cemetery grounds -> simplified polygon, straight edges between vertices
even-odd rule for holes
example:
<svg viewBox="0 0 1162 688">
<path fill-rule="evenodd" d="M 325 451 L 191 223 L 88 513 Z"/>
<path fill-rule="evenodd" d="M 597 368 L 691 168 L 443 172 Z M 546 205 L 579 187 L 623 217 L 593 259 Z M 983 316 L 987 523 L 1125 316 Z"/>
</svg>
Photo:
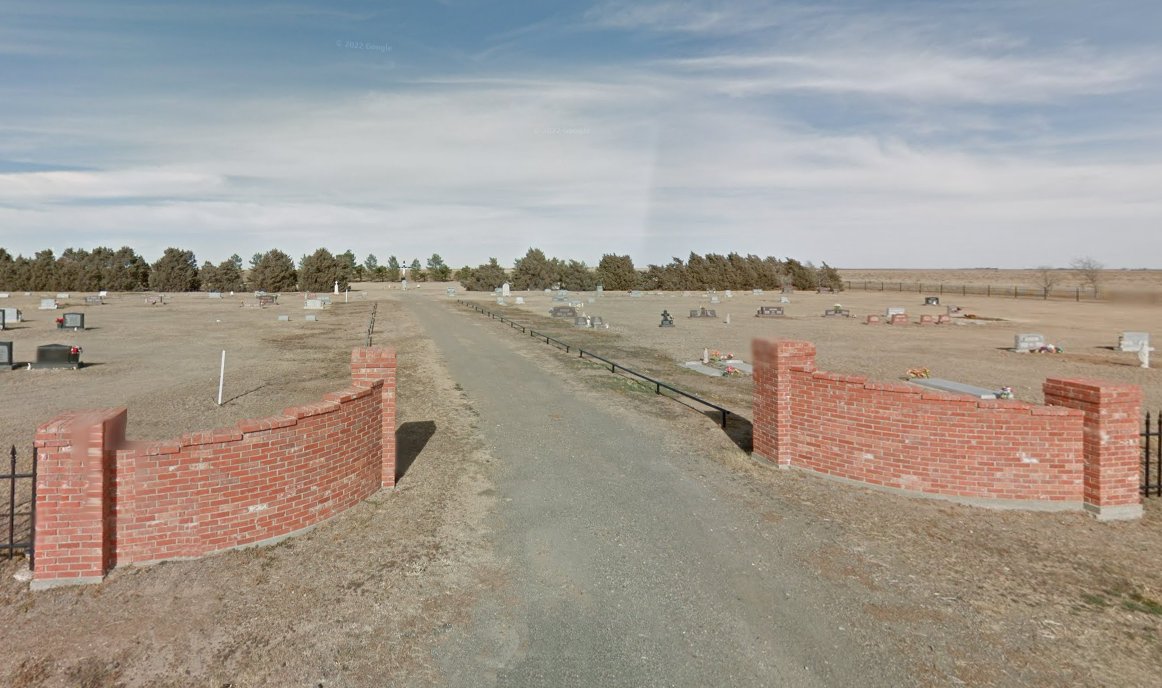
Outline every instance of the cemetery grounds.
<svg viewBox="0 0 1162 688">
<path fill-rule="evenodd" d="M 301 295 L 284 294 L 280 305 L 264 309 L 240 308 L 241 296 L 212 302 L 203 293 L 171 296 L 165 305 L 147 306 L 142 295 L 114 294 L 102 306 L 84 306 L 79 294 L 59 311 L 37 311 L 38 295 L 3 300 L 28 318 L 1 335 L 16 342 L 15 359 L 28 361 L 39 343 L 82 345 L 85 369 L 0 372 L 0 444 L 29 448 L 35 427 L 62 410 L 128 406 L 130 439 L 161 439 L 281 411 L 347 385 L 349 352 L 361 344 L 372 301 L 379 302 L 375 342 L 400 351 L 400 425 L 409 429 L 436 418 L 437 432 L 400 436 L 400 454 L 416 456 L 397 488 L 278 546 L 113 572 L 105 584 L 33 594 L 13 578 L 21 563 L 0 561 L 0 626 L 6 651 L 0 661 L 0 681 L 8 685 L 301 685 L 308 677 L 400 675 L 409 686 L 438 680 L 428 652 L 443 630 L 460 621 L 477 590 L 502 584 L 503 569 L 490 555 L 482 517 L 494 507 L 489 483 L 492 458 L 473 434 L 473 411 L 400 301 L 415 300 L 415 307 L 453 307 L 463 297 L 750 416 L 750 379 L 705 377 L 679 367 L 710 348 L 748 360 L 752 337 L 786 337 L 814 341 L 820 368 L 886 380 L 899 380 L 908 368 L 928 367 L 933 375 L 989 388 L 1012 387 L 1017 398 L 1038 403 L 1045 376 L 1097 377 L 1142 385 L 1148 410 L 1162 409 L 1162 355 L 1151 370 L 1138 369 L 1135 355 L 1111 350 L 1122 330 L 1142 330 L 1162 339 L 1158 307 L 1142 301 L 1082 302 L 944 296 L 940 307 L 924 307 L 922 293 L 791 294 L 785 318 L 753 318 L 758 305 L 779 305 L 779 294 L 736 293 L 714 305 L 703 293 L 573 295 L 612 327 L 587 331 L 544 317 L 553 301 L 544 293 L 524 294 L 526 305 L 498 307 L 488 294 L 445 295 L 443 284 L 406 292 L 370 283 L 349 304 L 341 297 L 313 323 L 304 322 Z M 530 358 L 650 423 L 660 423 L 753 486 L 756 518 L 775 524 L 793 510 L 831 524 L 834 540 L 803 545 L 800 565 L 860 596 L 889 591 L 901 604 L 868 603 L 865 611 L 887 629 L 922 685 L 952 674 L 972 685 L 1152 685 L 1162 651 L 1162 499 L 1147 500 L 1142 521 L 1100 524 L 1085 515 L 991 511 L 843 486 L 795 471 L 784 472 L 758 466 L 737 445 L 747 443 L 745 423 L 721 432 L 714 418 L 653 394 L 638 384 L 528 338 Z M 862 316 L 903 305 L 911 316 L 941 313 L 950 302 L 981 318 L 948 325 L 864 325 Z M 1006 350 L 1019 332 L 1037 332 L 1066 350 L 1061 354 L 1015 354 Z M 89 331 L 74 333 L 53 330 L 52 319 L 69 310 L 84 311 Z M 216 405 L 220 350 L 227 349 L 225 405 Z M 858 318 L 821 318 L 822 311 L 838 302 Z M 718 318 L 691 320 L 685 316 L 700 306 L 717 309 Z M 1152 272 L 1144 291 L 1162 293 L 1162 277 Z M 658 328 L 662 309 L 674 315 L 676 328 Z M 497 322 L 498 336 L 524 336 Z"/>
</svg>

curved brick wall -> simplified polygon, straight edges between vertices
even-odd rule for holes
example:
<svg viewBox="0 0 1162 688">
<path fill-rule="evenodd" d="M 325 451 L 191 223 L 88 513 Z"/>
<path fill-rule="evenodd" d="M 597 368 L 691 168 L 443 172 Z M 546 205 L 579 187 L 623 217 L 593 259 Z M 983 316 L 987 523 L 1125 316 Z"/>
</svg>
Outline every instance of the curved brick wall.
<svg viewBox="0 0 1162 688">
<path fill-rule="evenodd" d="M 815 370 L 815 347 L 807 341 L 754 341 L 754 453 L 783 466 L 793 466 L 863 483 L 961 499 L 1081 507 L 1083 503 L 1112 517 L 1141 513 L 1137 493 L 1139 391 L 1135 387 L 1077 380 L 1048 380 L 1044 388 L 1050 407 L 1009 400 L 986 400 L 929 390 L 902 383 L 873 383 L 864 378 Z M 1117 424 L 1112 420 L 1114 405 L 1118 405 Z"/>
<path fill-rule="evenodd" d="M 67 413 L 38 428 L 36 443 L 41 455 L 38 482 L 35 587 L 99 580 L 113 565 L 191 557 L 281 538 L 342 512 L 381 488 L 395 484 L 395 353 L 387 349 L 356 349 L 352 356 L 353 387 L 326 395 L 321 402 L 286 409 L 280 416 L 240 421 L 236 427 L 188 434 L 169 442 L 125 442 L 126 409 Z"/>
</svg>

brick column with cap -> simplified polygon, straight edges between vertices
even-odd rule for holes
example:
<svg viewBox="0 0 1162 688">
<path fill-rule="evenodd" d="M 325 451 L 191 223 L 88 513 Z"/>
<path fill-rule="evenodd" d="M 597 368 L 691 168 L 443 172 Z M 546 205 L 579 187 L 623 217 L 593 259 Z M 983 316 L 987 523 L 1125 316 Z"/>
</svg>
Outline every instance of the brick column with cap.
<svg viewBox="0 0 1162 688">
<path fill-rule="evenodd" d="M 777 464 L 781 468 L 790 467 L 793 458 L 791 420 L 793 394 L 791 376 L 792 367 L 814 372 L 816 348 L 811 342 L 790 340 L 769 340 L 755 339 L 753 343 L 753 455 Z"/>
</svg>

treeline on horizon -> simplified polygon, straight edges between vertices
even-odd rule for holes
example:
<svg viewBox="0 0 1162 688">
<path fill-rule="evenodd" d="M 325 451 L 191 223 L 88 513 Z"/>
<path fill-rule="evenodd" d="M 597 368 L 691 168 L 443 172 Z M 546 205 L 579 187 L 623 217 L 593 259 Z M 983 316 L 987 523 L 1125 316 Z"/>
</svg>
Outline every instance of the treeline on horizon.
<svg viewBox="0 0 1162 688">
<path fill-rule="evenodd" d="M 163 292 L 260 290 L 270 292 L 331 290 L 336 282 L 344 290 L 353 282 L 394 282 L 406 278 L 414 282 L 456 280 L 468 291 L 491 291 L 508 281 L 515 290 L 541 290 L 549 287 L 588 292 L 600 285 L 607 290 L 677 290 L 775 288 L 790 286 L 801 290 L 827 286 L 837 291 L 843 288 L 839 273 L 825 262 L 819 267 L 790 258 L 782 260 L 771 257 L 690 253 L 685 261 L 675 257 L 669 264 L 638 269 L 629 255 L 605 254 L 595 269 L 582 261 L 548 258 L 540 249 L 532 248 L 507 271 L 494 257 L 484 264 L 454 271 L 435 253 L 423 265 L 418 258 L 405 265 L 392 255 L 383 266 L 372 253 L 359 263 L 351 250 L 335 255 L 323 247 L 296 262 L 278 248 L 251 256 L 248 268 L 237 254 L 216 265 L 206 260 L 199 266 L 193 251 L 168 247 L 157 261 L 149 263 L 132 248 L 67 249 L 57 257 L 51 249 L 40 250 L 32 257 L 14 256 L 0 246 L 0 291 L 159 291 Z"/>
</svg>

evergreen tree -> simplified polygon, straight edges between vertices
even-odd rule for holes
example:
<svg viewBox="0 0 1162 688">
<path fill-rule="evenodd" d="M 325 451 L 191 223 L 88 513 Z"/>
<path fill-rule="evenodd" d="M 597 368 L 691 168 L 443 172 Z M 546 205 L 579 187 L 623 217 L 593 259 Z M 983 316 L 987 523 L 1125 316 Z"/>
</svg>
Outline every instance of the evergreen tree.
<svg viewBox="0 0 1162 688">
<path fill-rule="evenodd" d="M 401 266 L 396 256 L 393 255 L 389 257 L 386 275 L 387 281 L 400 281 L 401 277 Z"/>
<path fill-rule="evenodd" d="M 451 276 L 451 270 L 444 262 L 440 255 L 435 253 L 428 259 L 427 264 L 429 279 L 433 281 L 440 282 L 448 281 Z"/>
<path fill-rule="evenodd" d="M 299 286 L 302 291 L 317 292 L 331 291 L 337 281 L 341 291 L 348 288 L 349 261 L 344 255 L 334 256 L 325 248 L 319 248 L 309 256 L 304 256 L 300 262 L 298 277 Z"/>
<path fill-rule="evenodd" d="M 196 291 L 200 285 L 196 260 L 192 251 L 173 248 L 167 248 L 160 259 L 154 263 L 150 272 L 149 283 L 150 287 L 156 291 L 175 292 Z"/>
<path fill-rule="evenodd" d="M 424 272 L 418 257 L 411 262 L 408 268 L 407 275 L 409 279 L 414 282 L 423 282 L 427 280 L 427 276 Z"/>
<path fill-rule="evenodd" d="M 553 287 L 560 281 L 560 268 L 547 258 L 540 249 L 530 248 L 524 257 L 515 261 L 511 277 L 511 287 L 516 290 L 540 290 Z"/>
<path fill-rule="evenodd" d="M 605 254 L 600 261 L 597 270 L 597 278 L 606 291 L 626 291 L 637 288 L 639 277 L 631 257 L 627 255 L 621 256 L 613 254 Z"/>
<path fill-rule="evenodd" d="M 296 289 L 298 277 L 293 260 L 286 254 L 276 249 L 272 249 L 261 256 L 251 271 L 248 281 L 252 289 L 270 292 L 292 291 Z"/>
<path fill-rule="evenodd" d="M 489 263 L 481 265 L 472 271 L 469 279 L 461 281 L 462 286 L 469 291 L 491 291 L 499 287 L 508 279 L 504 270 L 498 263 L 497 258 L 490 258 Z"/>
</svg>

